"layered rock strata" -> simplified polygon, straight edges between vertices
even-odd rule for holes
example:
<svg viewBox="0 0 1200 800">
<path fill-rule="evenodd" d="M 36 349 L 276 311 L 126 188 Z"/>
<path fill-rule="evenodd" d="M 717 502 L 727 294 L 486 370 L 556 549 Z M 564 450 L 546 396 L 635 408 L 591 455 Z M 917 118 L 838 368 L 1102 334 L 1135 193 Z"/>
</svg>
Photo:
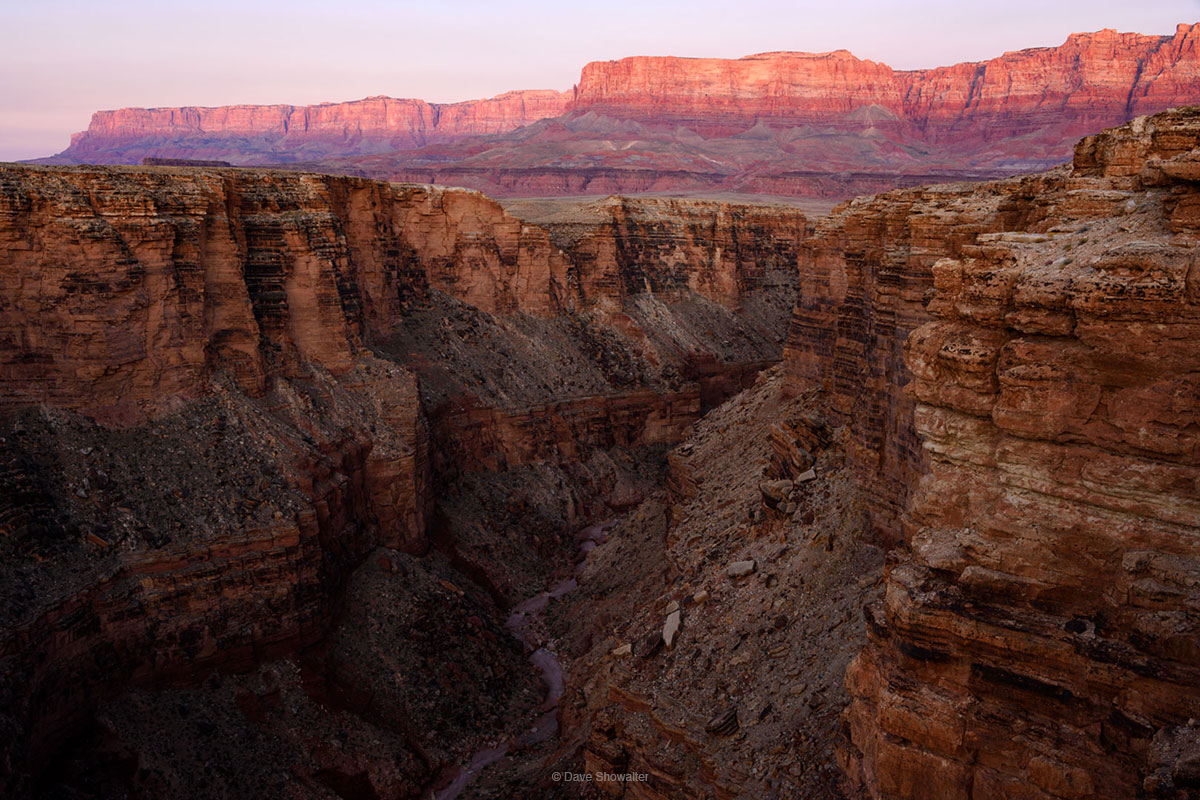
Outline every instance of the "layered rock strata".
<svg viewBox="0 0 1200 800">
<path fill-rule="evenodd" d="M 1154 36 L 1108 30 L 1071 35 L 1062 45 L 1014 51 L 986 61 L 904 72 L 839 50 L 827 53 L 772 52 L 735 59 L 640 57 L 586 64 L 574 89 L 566 92 L 515 92 L 488 100 L 441 106 L 382 97 L 313 107 L 251 106 L 104 111 L 52 163 L 137 162 L 144 157 L 222 158 L 240 164 L 288 163 L 306 169 L 397 180 L 470 186 L 501 197 L 680 191 L 771 193 L 838 198 L 944 180 L 987 179 L 1046 168 L 1067 159 L 1077 137 L 1136 116 L 1200 100 L 1195 84 L 1200 64 L 1197 25 L 1182 24 L 1173 35 Z"/>
<path fill-rule="evenodd" d="M 287 162 L 320 155 L 380 152 L 411 148 L 472 135 L 503 133 L 535 121 L 562 114 L 574 94 L 568 91 L 530 90 L 509 92 L 489 99 L 437 105 L 420 100 L 377 96 L 356 101 L 305 106 L 282 105 L 162 108 L 131 108 L 95 112 L 86 131 L 73 135 L 63 163 L 135 163 L 142 158 L 223 158 L 238 164 Z"/>
<path fill-rule="evenodd" d="M 377 545 L 423 551 L 428 492 L 427 436 L 414 375 L 363 350 L 361 337 L 381 314 L 394 313 L 405 294 L 424 291 L 423 274 L 402 256 L 402 244 L 380 219 L 344 213 L 357 203 L 391 206 L 386 186 L 246 173 L 7 169 L 4 173 L 1 399 L 6 425 L 5 562 L 4 711 L 4 765 L 15 792 L 99 699 L 128 682 L 148 683 L 246 664 L 312 642 L 326 631 L 332 593 L 352 565 Z"/>
<path fill-rule="evenodd" d="M 521 654 L 502 637 L 500 608 L 547 579 L 557 558 L 573 549 L 568 527 L 612 507 L 634 505 L 654 478 L 653 455 L 717 400 L 750 380 L 758 367 L 777 357 L 786 316 L 758 295 L 792 287 L 738 276 L 749 264 L 721 261 L 704 272 L 719 284 L 747 287 L 734 309 L 694 292 L 645 293 L 631 314 L 659 336 L 658 357 L 609 323 L 624 300 L 588 280 L 542 229 L 516 219 L 479 193 L 291 173 L 209 169 L 9 168 L 1 171 L 0 252 L 0 506 L 4 634 L 0 642 L 3 786 L 8 793 L 30 794 L 49 763 L 62 791 L 103 778 L 142 792 L 221 791 L 198 763 L 165 761 L 164 742 L 141 712 L 175 698 L 204 718 L 203 736 L 248 736 L 251 752 L 293 760 L 288 792 L 360 791 L 417 797 L 480 738 L 510 732 L 536 704 Z M 444 595 L 459 598 L 448 618 L 471 629 L 471 642 L 418 655 L 415 630 L 363 587 L 380 587 L 425 619 Z M 284 737 L 291 719 L 357 742 L 393 742 L 398 766 L 382 766 L 378 746 L 338 756 L 309 741 Z M 282 655 L 294 660 L 226 686 L 201 710 L 193 686 L 209 671 L 241 671 Z M 423 731 L 440 709 L 456 718 L 441 739 Z M 472 664 L 448 687 L 437 682 L 462 659 Z M 765 268 L 787 273 L 794 244 Z M 540 360 L 557 353 L 564 369 L 541 375 Z M 120 751 L 111 776 L 100 753 Z M 176 695 L 157 695 L 163 684 L 181 684 Z M 473 413 L 458 418 L 453 403 L 467 403 Z M 438 556 L 413 560 L 433 543 Z M 519 534 L 500 548 L 500 530 Z M 83 745 L 62 746 L 84 730 Z M 737 345 L 719 339 L 744 330 Z"/>
<path fill-rule="evenodd" d="M 402 152 L 320 160 L 321 169 L 383 177 L 471 186 L 505 196 L 668 191 L 762 193 L 841 198 L 893 188 L 953 180 L 983 180 L 1043 169 L 1068 159 L 1074 140 L 1103 126 L 1121 124 L 1134 116 L 1200 100 L 1195 91 L 1197 27 L 1181 24 L 1173 36 L 1146 36 L 1105 31 L 1072 35 L 1060 47 L 1020 50 L 987 61 L 903 72 L 841 51 L 829 53 L 766 53 L 735 60 L 638 57 L 586 65 L 568 114 L 508 134 Z"/>
<path fill-rule="evenodd" d="M 991 184 L 926 187 L 856 201 L 835 211 L 802 246 L 802 284 L 782 369 L 704 419 L 669 456 L 668 491 L 650 497 L 587 563 L 578 600 L 565 603 L 557 643 L 576 658 L 562 716 L 579 734 L 548 762 L 578 748 L 590 773 L 638 773 L 645 779 L 605 789 L 613 797 L 859 796 L 877 798 L 975 798 L 1192 797 L 1200 748 L 1196 596 L 1200 518 L 1198 307 L 1196 247 L 1200 110 L 1183 110 L 1141 119 L 1080 142 L 1072 167 Z M 880 577 L 880 536 L 895 545 Z"/>
<path fill-rule="evenodd" d="M 1150 117 L 1081 141 L 1072 167 L 1023 183 L 1032 212 L 993 233 L 921 195 L 888 195 L 865 204 L 885 216 L 904 200 L 903 226 L 916 228 L 938 219 L 955 245 L 912 267 L 931 281 L 927 320 L 908 337 L 904 352 L 914 429 L 928 461 L 903 518 L 905 546 L 887 573 L 885 601 L 866 610 L 869 644 L 846 673 L 853 701 L 847 717 L 852 744 L 842 760 L 854 786 L 868 796 L 882 798 L 974 798 L 1189 797 L 1195 790 L 1194 718 L 1200 710 L 1196 591 L 1200 567 L 1200 445 L 1196 440 L 1200 363 L 1194 344 L 1200 319 L 1196 258 L 1196 161 L 1200 136 L 1200 112 L 1185 110 Z M 960 193 L 958 202 L 983 208 L 1022 185 L 1009 182 Z"/>
<path fill-rule="evenodd" d="M 636 295 L 649 293 L 665 300 L 677 300 L 690 292 L 731 308 L 738 308 L 745 295 L 771 284 L 781 269 L 796 262 L 800 242 L 804 241 L 809 223 L 801 210 L 782 205 L 740 204 L 666 198 L 611 197 L 563 210 L 555 204 L 512 203 L 513 210 L 547 230 L 553 242 L 569 255 L 584 298 L 606 298 L 618 305 Z"/>
<path fill-rule="evenodd" d="M 1072 35 L 1062 45 L 1014 51 L 990 60 L 922 70 L 896 71 L 884 64 L 857 58 L 845 50 L 817 54 L 784 52 L 764 53 L 735 60 L 638 57 L 585 65 L 572 108 L 649 119 L 678 115 L 720 126 L 723 119 L 734 128 L 740 119 L 780 118 L 815 123 L 830 121 L 851 122 L 856 114 L 882 129 L 912 125 L 928 143 L 1000 140 L 1053 127 L 1057 135 L 1077 136 L 1118 119 L 1168 107 L 1189 96 L 1196 67 L 1198 27 L 1181 23 L 1173 36 L 1150 36 L 1109 30 Z"/>
<path fill-rule="evenodd" d="M 785 350 L 785 370 L 803 385 L 820 385 L 833 424 L 849 426 L 848 458 L 857 465 L 875 506 L 874 524 L 887 541 L 899 538 L 899 515 L 906 506 L 909 491 L 924 468 L 924 456 L 912 423 L 913 402 L 903 390 L 910 377 L 903 359 L 903 344 L 911 333 L 930 319 L 926 304 L 933 287 L 933 265 L 943 258 L 957 256 L 981 234 L 1033 225 L 1046 214 L 1039 199 L 1050 177 L 1036 176 L 983 185 L 949 184 L 894 192 L 853 201 L 817 223 L 814 236 L 801 247 L 801 283 Z"/>
</svg>

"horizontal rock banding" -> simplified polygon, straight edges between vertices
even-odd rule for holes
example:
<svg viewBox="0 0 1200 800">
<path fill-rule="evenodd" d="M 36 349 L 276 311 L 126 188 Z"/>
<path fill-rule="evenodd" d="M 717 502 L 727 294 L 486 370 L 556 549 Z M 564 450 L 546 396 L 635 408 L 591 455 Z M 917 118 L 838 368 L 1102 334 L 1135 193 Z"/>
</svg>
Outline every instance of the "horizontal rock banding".
<svg viewBox="0 0 1200 800">
<path fill-rule="evenodd" d="M 850 748 L 842 759 L 853 784 L 871 798 L 925 798 L 933 785 L 941 798 L 1185 796 L 1200 668 L 1196 642 L 1200 458 L 1196 436 L 1199 360 L 1193 344 L 1200 322 L 1195 256 L 1196 218 L 1187 211 L 1197 186 L 1189 172 L 1200 124 L 1195 110 L 1161 114 L 1080 142 L 1073 167 L 1030 179 L 963 190 L 952 207 L 934 198 L 896 192 L 865 204 L 883 214 L 908 200 L 899 225 L 913 229 L 933 217 L 964 239 L 936 254 L 932 265 L 910 256 L 906 262 L 929 283 L 928 319 L 909 335 L 892 386 L 907 382 L 913 416 L 866 427 L 908 430 L 922 441 L 925 455 L 896 456 L 909 476 L 921 473 L 901 520 L 905 547 L 887 576 L 885 602 L 866 611 L 870 643 L 848 671 Z M 1022 213 L 980 229 L 976 214 L 1003 199 Z M 891 307 L 871 306 L 889 319 Z"/>
<path fill-rule="evenodd" d="M 590 396 L 552 380 L 548 398 L 532 405 L 475 386 L 470 414 L 436 413 L 428 424 L 417 379 L 430 371 L 411 351 L 451 341 L 440 311 L 451 306 L 472 330 L 486 320 L 510 348 L 500 357 L 492 340 L 481 368 L 489 377 L 531 370 L 529 352 L 576 324 L 586 345 L 577 360 L 603 360 L 606 345 L 634 350 L 648 335 L 619 310 L 626 301 L 693 303 L 733 326 L 738 305 L 769 284 L 765 275 L 791 274 L 802 215 L 724 258 L 710 258 L 694 283 L 672 258 L 679 248 L 714 253 L 727 245 L 720 227 L 684 217 L 667 235 L 625 230 L 623 243 L 660 257 L 577 266 L 544 229 L 517 219 L 478 192 L 296 173 L 198 167 L 10 167 L 0 169 L 0 628 L 0 660 L 6 680 L 0 687 L 0 786 L 18 795 L 101 701 L 132 684 L 193 683 L 215 668 L 240 670 L 310 645 L 328 633 L 339 588 L 374 548 L 422 553 L 437 483 L 460 471 L 573 462 L 603 449 L 633 449 L 675 441 L 702 409 L 744 385 L 778 353 L 785 314 L 773 314 L 749 346 L 719 354 L 667 335 L 656 346 L 677 385 L 631 368 Z M 704 205 L 703 219 L 732 219 L 748 211 Z M 626 505 L 638 495 L 622 484 L 605 488 Z M 617 333 L 608 316 L 642 338 Z M 403 328 L 420 312 L 432 323 Z"/>
<path fill-rule="evenodd" d="M 215 108 L 137 109 L 97 112 L 92 125 L 52 162 L 135 162 L 146 156 L 224 159 L 240 164 L 296 164 L 302 168 L 387 179 L 468 186 L 506 197 L 676 191 L 715 191 L 841 197 L 940 180 L 994 178 L 1048 167 L 1068 159 L 1075 140 L 1100 128 L 1179 105 L 1200 102 L 1196 81 L 1200 29 L 1184 24 L 1168 37 L 1104 31 L 1071 35 L 1063 45 L 1010 52 L 991 60 L 906 72 L 841 51 L 820 54 L 777 52 L 732 59 L 640 57 L 586 64 L 576 87 L 565 92 L 513 92 L 490 99 L 442 106 L 384 97 L 315 106 L 235 106 Z"/>
<path fill-rule="evenodd" d="M 66 163 L 129 163 L 133 153 L 164 158 L 224 158 L 238 164 L 287 162 L 320 155 L 384 152 L 474 135 L 502 133 L 543 118 L 563 113 L 572 93 L 543 90 L 509 92 L 490 99 L 450 104 L 432 104 L 425 101 L 378 96 L 356 101 L 305 106 L 279 105 L 254 105 L 139 109 L 132 108 L 95 112 L 87 130 L 73 136 Z"/>
</svg>

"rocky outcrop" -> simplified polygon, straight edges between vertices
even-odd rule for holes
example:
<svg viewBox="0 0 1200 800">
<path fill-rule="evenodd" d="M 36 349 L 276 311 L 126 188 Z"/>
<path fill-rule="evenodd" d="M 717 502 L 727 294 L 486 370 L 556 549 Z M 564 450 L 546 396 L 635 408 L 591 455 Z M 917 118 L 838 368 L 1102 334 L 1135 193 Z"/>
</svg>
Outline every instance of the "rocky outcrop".
<svg viewBox="0 0 1200 800">
<path fill-rule="evenodd" d="M 324 156 L 372 153 L 411 148 L 473 135 L 503 133 L 544 118 L 563 113 L 573 93 L 545 90 L 512 91 L 492 98 L 451 104 L 433 104 L 420 100 L 376 96 L 356 101 L 305 106 L 275 105 L 163 108 L 130 108 L 95 112 L 87 130 L 72 136 L 70 147 L 49 163 L 136 163 L 146 157 L 169 158 L 223 158 L 237 164 L 280 163 Z"/>
<path fill-rule="evenodd" d="M 570 303 L 568 273 L 569 262 L 543 230 L 505 213 L 497 202 L 476 192 L 431 186 L 391 188 L 397 200 L 394 220 L 415 260 L 421 264 L 427 284 L 484 312 L 506 314 L 521 312 L 546 316 L 564 311 Z"/>
<path fill-rule="evenodd" d="M 879 466 L 922 473 L 903 518 L 904 546 L 887 572 L 885 601 L 866 610 L 869 644 L 846 673 L 853 702 L 846 717 L 853 745 L 842 756 L 852 783 L 869 797 L 886 798 L 967 797 L 1188 797 L 1195 791 L 1194 720 L 1200 707 L 1200 653 L 1196 651 L 1200 457 L 1196 435 L 1200 364 L 1194 344 L 1200 317 L 1195 244 L 1196 152 L 1200 113 L 1187 109 L 1144 119 L 1080 142 L 1073 167 L 1024 181 L 955 190 L 958 212 L 936 195 L 894 193 L 864 204 L 912 233 L 937 223 L 948 246 L 906 260 L 930 290 L 927 319 L 909 335 L 903 349 L 913 416 L 867 426 L 894 434 L 909 424 L 923 445 L 927 466 L 907 447 Z M 827 259 L 852 305 L 857 277 L 846 267 L 848 260 Z M 892 384 L 871 390 L 891 397 L 906 378 L 891 351 Z M 898 306 L 874 304 L 884 325 L 902 319 Z M 1025 210 L 999 223 L 994 214 L 1005 204 Z M 854 207 L 842 215 L 844 237 L 853 235 Z M 902 298 L 905 286 L 892 280 L 889 292 Z"/>
<path fill-rule="evenodd" d="M 352 565 L 378 544 L 421 552 L 429 500 L 425 426 L 414 375 L 363 350 L 363 337 L 408 294 L 424 292 L 424 276 L 380 218 L 346 213 L 354 206 L 392 208 L 388 186 L 250 173 L 13 169 L 3 172 L 2 389 L 5 498 L 3 663 L 4 767 L 6 787 L 17 793 L 103 696 L 131 682 L 147 684 L 247 664 L 312 642 L 326 631 L 334 591 Z"/>
<path fill-rule="evenodd" d="M 801 286 L 783 366 L 691 428 L 687 440 L 670 453 L 667 491 L 651 497 L 590 556 L 579 582 L 587 604 L 565 603 L 557 644 L 576 658 L 560 716 L 575 730 L 587 771 L 645 776 L 604 792 L 614 797 L 786 796 L 900 798 L 1188 798 L 1196 794 L 1200 653 L 1196 650 L 1200 459 L 1197 431 L 1200 359 L 1193 344 L 1200 318 L 1195 251 L 1200 110 L 1162 113 L 1081 141 L 1072 167 L 991 184 L 934 186 L 858 200 L 835 210 L 801 246 Z"/>
<path fill-rule="evenodd" d="M 850 202 L 817 223 L 815 233 L 801 248 L 801 283 L 785 350 L 785 369 L 803 385 L 819 385 L 833 423 L 848 427 L 847 458 L 857 466 L 871 498 L 875 527 L 887 541 L 897 541 L 908 492 L 924 469 L 924 455 L 912 424 L 913 402 L 903 390 L 910 377 L 903 359 L 903 344 L 911 333 L 930 319 L 926 304 L 933 287 L 933 265 L 943 258 L 957 256 L 981 234 L 1035 225 L 1043 213 L 1037 200 L 1049 178 L 1038 176 L 984 185 L 952 184 L 899 191 Z"/>
<path fill-rule="evenodd" d="M 558 649 L 574 659 L 560 715 L 582 749 L 584 765 L 605 797 L 797 797 L 840 798 L 834 749 L 846 691 L 842 686 L 845 667 L 866 637 L 852 621 L 865 600 L 876 597 L 883 550 L 870 542 L 864 507 L 836 436 L 813 411 L 816 392 L 797 394 L 777 367 L 764 373 L 754 386 L 708 414 L 670 454 L 667 490 L 654 493 L 609 534 L 610 541 L 593 550 L 579 578 L 583 602 L 568 597 L 556 621 Z M 774 476 L 782 452 L 803 458 L 796 480 L 770 481 L 787 486 L 793 505 L 764 501 L 764 477 Z M 639 774 L 619 786 L 602 774 Z"/>
<path fill-rule="evenodd" d="M 569 463 L 579 460 L 583 452 L 618 447 L 643 447 L 678 442 L 687 427 L 700 418 L 703 409 L 699 387 L 677 393 L 661 394 L 649 388 L 619 394 L 572 398 L 552 403 L 523 408 L 449 407 L 434 416 L 434 429 L 440 441 L 445 443 L 447 462 L 458 468 L 483 471 L 542 462 Z M 743 387 L 734 383 L 727 394 L 734 394 Z"/>
<path fill-rule="evenodd" d="M 316 364 L 336 375 L 349 371 L 364 339 L 390 332 L 404 302 L 439 287 L 485 311 L 522 309 L 543 314 L 559 308 L 565 289 L 565 262 L 544 232 L 527 227 L 475 192 L 413 187 L 395 188 L 370 181 L 291 174 L 235 171 L 171 172 L 153 169 L 9 170 L 1 172 L 7 204 L 2 237 L 7 270 L 1 286 L 8 305 L 0 321 L 0 400 L 15 403 L 44 402 L 85 411 L 102 422 L 136 421 L 198 395 L 216 366 L 230 372 L 242 390 L 256 396 L 267 389 L 270 375 L 292 375 L 304 364 Z"/>
<path fill-rule="evenodd" d="M 570 210 L 569 214 L 535 213 L 526 204 L 516 203 L 515 207 L 548 231 L 553 241 L 571 257 L 581 296 L 592 303 L 604 299 L 619 305 L 634 295 L 650 293 L 667 300 L 678 299 L 690 292 L 735 309 L 745 295 L 768 284 L 774 273 L 796 264 L 798 246 L 806 236 L 808 222 L 801 210 L 785 206 L 722 203 L 713 201 L 660 198 L 630 198 L 614 196 Z"/>
</svg>

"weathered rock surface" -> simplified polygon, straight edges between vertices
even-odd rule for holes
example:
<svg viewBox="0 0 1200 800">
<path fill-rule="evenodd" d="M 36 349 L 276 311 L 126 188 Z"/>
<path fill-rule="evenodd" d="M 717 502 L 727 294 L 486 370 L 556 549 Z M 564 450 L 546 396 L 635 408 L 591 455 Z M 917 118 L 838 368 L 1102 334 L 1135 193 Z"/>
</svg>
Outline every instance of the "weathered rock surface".
<svg viewBox="0 0 1200 800">
<path fill-rule="evenodd" d="M 843 50 L 827 53 L 766 53 L 735 60 L 640 57 L 588 64 L 584 68 L 572 108 L 603 113 L 615 111 L 644 120 L 681 115 L 716 127 L 724 116 L 730 120 L 774 118 L 814 123 L 863 121 L 883 130 L 911 125 L 930 143 L 952 141 L 957 148 L 1037 132 L 1039 137 L 1020 148 L 1026 159 L 1039 157 L 1035 147 L 1050 145 L 1053 152 L 1066 155 L 1074 138 L 1125 115 L 1161 110 L 1189 98 L 1196 67 L 1197 26 L 1180 24 L 1174 36 L 1151 36 L 1107 30 L 1070 35 L 1063 45 L 1010 52 L 991 60 L 923 70 L 897 71 L 881 63 L 862 60 Z M 1047 135 L 1060 139 L 1051 145 Z"/>
<path fill-rule="evenodd" d="M 97 169 L 8 169 L 3 171 L 0 403 L 5 421 L 5 518 L 3 675 L 4 764 L 14 792 L 102 696 L 129 682 L 148 683 L 256 661 L 312 642 L 326 631 L 332 593 L 348 569 L 376 544 L 423 551 L 429 494 L 427 435 L 414 375 L 363 350 L 361 337 L 381 315 L 394 314 L 405 294 L 425 291 L 423 274 L 399 256 L 399 242 L 371 217 L 348 218 L 347 206 L 381 200 L 385 187 L 291 176 Z"/>
<path fill-rule="evenodd" d="M 802 246 L 802 286 L 782 369 L 696 424 L 687 442 L 671 453 L 667 492 L 651 496 L 592 555 L 558 630 L 560 646 L 577 659 L 562 704 L 563 716 L 579 747 L 589 772 L 646 772 L 648 781 L 610 789 L 623 797 L 782 796 L 904 798 L 1191 797 L 1196 791 L 1200 653 L 1196 650 L 1200 514 L 1199 386 L 1196 175 L 1200 110 L 1184 109 L 1146 118 L 1080 141 L 1072 167 L 989 184 L 935 186 L 856 201 L 835 211 Z M 663 648 L 663 617 L 681 608 L 688 626 L 672 648 Z M 624 640 L 642 642 L 635 660 L 610 657 Z M 897 544 L 881 573 L 882 541 Z"/>
<path fill-rule="evenodd" d="M 1200 568 L 1200 446 L 1196 434 L 1200 410 L 1200 319 L 1191 161 L 1200 141 L 1200 112 L 1191 109 L 1143 119 L 1080 142 L 1073 167 L 1026 180 L 955 191 L 958 213 L 939 195 L 899 193 L 866 202 L 863 214 L 894 215 L 902 231 L 941 225 L 940 248 L 910 257 L 908 275 L 927 275 L 931 319 L 917 327 L 904 344 L 914 431 L 923 443 L 927 470 L 913 452 L 894 458 L 922 474 L 902 518 L 905 547 L 887 573 L 885 601 L 866 610 L 870 642 L 848 671 L 850 747 L 843 762 L 856 788 L 876 798 L 949 798 L 1189 797 L 1195 789 L 1187 727 L 1200 710 L 1197 591 Z M 1013 211 L 1003 225 L 980 221 L 979 212 L 1006 206 Z M 906 423 L 896 416 L 893 423 L 866 426 L 893 434 Z"/>
<path fill-rule="evenodd" d="M 589 773 L 645 773 L 645 781 L 599 787 L 606 796 L 634 798 L 671 797 L 841 797 L 835 753 L 842 711 L 847 701 L 843 671 L 866 637 L 854 621 L 863 602 L 877 597 L 883 549 L 872 544 L 865 506 L 836 441 L 820 448 L 805 440 L 823 475 L 802 498 L 805 513 L 796 519 L 761 512 L 760 480 L 774 457 L 783 422 L 798 432 L 820 399 L 816 392 L 796 396 L 779 368 L 765 372 L 755 386 L 711 412 L 692 429 L 686 444 L 671 451 L 668 491 L 653 493 L 593 551 L 558 624 L 559 648 L 573 659 L 561 714 L 565 729 L 575 733 L 546 764 L 553 768 L 579 746 Z M 641 658 L 616 659 L 610 653 L 619 643 L 642 642 Z M 669 636 L 677 614 L 682 627 Z"/>
<path fill-rule="evenodd" d="M 809 223 L 800 210 L 783 205 L 741 204 L 667 198 L 613 197 L 565 208 L 553 203 L 508 201 L 506 208 L 547 230 L 553 242 L 568 254 L 578 273 L 580 295 L 594 302 L 604 298 L 617 305 L 639 294 L 652 294 L 665 300 L 680 299 L 690 292 L 735 309 L 750 292 L 780 280 L 778 272 L 791 272 Z"/>
<path fill-rule="evenodd" d="M 1047 178 L 1038 176 L 984 185 L 950 184 L 895 192 L 850 202 L 818 222 L 814 236 L 801 249 L 801 284 L 785 351 L 785 370 L 801 384 L 821 387 L 832 424 L 848 426 L 847 458 L 859 467 L 875 508 L 874 522 L 885 538 L 895 541 L 899 536 L 899 516 L 923 467 L 922 450 L 911 421 L 913 401 L 902 391 L 910 376 L 903 362 L 903 345 L 909 334 L 931 318 L 925 306 L 933 285 L 933 265 L 943 258 L 955 256 L 981 233 L 1024 227 L 1044 215 L 1037 195 Z"/>
</svg>

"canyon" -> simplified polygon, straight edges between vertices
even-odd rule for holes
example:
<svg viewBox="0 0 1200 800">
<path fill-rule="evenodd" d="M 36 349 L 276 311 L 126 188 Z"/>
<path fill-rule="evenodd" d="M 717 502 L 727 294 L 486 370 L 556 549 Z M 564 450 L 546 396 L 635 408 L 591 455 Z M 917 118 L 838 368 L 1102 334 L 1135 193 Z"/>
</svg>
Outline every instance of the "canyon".
<svg viewBox="0 0 1200 800">
<path fill-rule="evenodd" d="M 1071 35 L 1062 45 L 1009 52 L 989 60 L 921 70 L 897 70 L 841 50 L 825 53 L 768 52 L 738 59 L 635 57 L 584 65 L 577 85 L 567 91 L 514 92 L 495 98 L 443 106 L 384 97 L 316 106 L 239 106 L 216 108 L 136 109 L 96 112 L 87 131 L 75 135 L 69 148 L 44 163 L 138 163 L 146 157 L 221 159 L 242 165 L 290 165 L 303 170 L 476 188 L 496 197 L 662 193 L 735 193 L 836 198 L 951 180 L 980 180 L 1045 169 L 1068 160 L 1077 138 L 1138 116 L 1200 101 L 1200 28 L 1182 23 L 1173 35 L 1154 36 L 1108 30 Z"/>
<path fill-rule="evenodd" d="M 803 215 L 713 204 L 650 201 L 602 211 L 623 222 L 573 227 L 588 260 L 575 264 L 544 229 L 525 224 L 479 193 L 318 175 L 225 169 L 4 167 L 0 243 L 4 261 L 0 334 L 4 634 L 0 648 L 3 787 L 7 796 L 120 791 L 191 796 L 346 792 L 419 797 L 479 741 L 519 729 L 541 700 L 520 649 L 504 632 L 503 609 L 541 588 L 573 546 L 570 526 L 636 503 L 659 472 L 654 455 L 710 407 L 752 381 L 760 364 L 777 362 L 795 288 L 794 263 L 807 226 Z M 223 754 L 215 774 L 203 752 Z"/>
<path fill-rule="evenodd" d="M 427 797 L 453 788 L 470 797 L 1188 798 L 1200 791 L 1199 537 L 1200 527 L 1200 109 L 1146 115 L 1076 142 L 1070 163 L 1032 175 L 904 188 L 845 202 L 817 220 L 790 206 L 647 197 L 500 203 L 472 190 L 284 170 L 93 166 L 0 166 L 0 594 L 0 786 L 11 796 Z M 1184 25 L 1175 38 L 1105 34 L 1073 39 L 1076 55 L 1144 47 L 1140 74 L 1180 76 L 1194 34 Z M 662 113 L 638 89 L 660 63 L 594 69 L 588 97 Z M 1056 119 L 1110 121 L 1106 96 L 1068 91 L 1049 101 Z M 975 107 L 988 128 L 1021 115 L 983 91 Z M 1180 90 L 1161 76 L 1114 121 Z M 541 687 L 529 651 L 550 653 L 565 683 Z M 705 119 L 758 112 L 714 98 Z M 551 775 L 638 775 L 581 786 Z M 556 734 L 521 737 L 553 711 Z M 926 107 L 926 130 L 958 126 Z M 799 119 L 828 98 L 784 107 Z M 511 613 L 538 607 L 512 637 Z"/>
</svg>

